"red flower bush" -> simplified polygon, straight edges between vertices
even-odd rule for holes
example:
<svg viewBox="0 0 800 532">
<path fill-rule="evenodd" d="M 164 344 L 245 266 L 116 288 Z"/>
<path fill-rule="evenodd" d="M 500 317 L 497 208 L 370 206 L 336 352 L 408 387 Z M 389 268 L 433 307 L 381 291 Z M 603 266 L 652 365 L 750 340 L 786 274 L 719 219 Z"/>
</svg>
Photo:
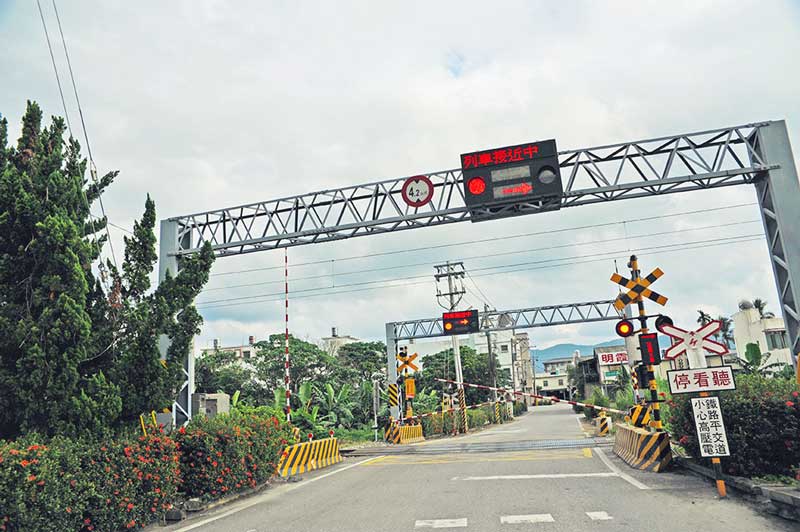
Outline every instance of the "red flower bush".
<svg viewBox="0 0 800 532">
<path fill-rule="evenodd" d="M 173 501 L 179 485 L 178 449 L 174 441 L 160 434 L 145 438 L 97 443 L 78 442 L 58 437 L 45 446 L 28 437 L 12 442 L 0 442 L 0 531 L 110 531 L 143 526 L 162 517 Z"/>
<path fill-rule="evenodd" d="M 284 446 L 281 442 L 290 439 L 291 430 L 268 409 L 262 408 L 239 411 L 212 419 L 196 418 L 182 431 L 175 435 L 181 449 L 180 465 L 183 481 L 181 489 L 189 496 L 201 496 L 211 498 L 251 487 L 269 479 L 273 475 Z"/>
</svg>

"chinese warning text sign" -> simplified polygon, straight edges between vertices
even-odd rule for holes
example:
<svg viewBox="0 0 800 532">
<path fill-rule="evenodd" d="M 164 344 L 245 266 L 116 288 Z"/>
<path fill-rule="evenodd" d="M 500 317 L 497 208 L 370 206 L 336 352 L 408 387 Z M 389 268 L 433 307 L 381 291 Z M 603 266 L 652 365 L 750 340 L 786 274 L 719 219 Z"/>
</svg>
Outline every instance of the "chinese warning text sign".
<svg viewBox="0 0 800 532">
<path fill-rule="evenodd" d="M 667 372 L 668 379 L 671 393 L 676 394 L 698 392 L 706 392 L 735 389 L 735 385 L 733 373 L 731 366 L 721 366 L 706 368 L 672 370 Z"/>
<path fill-rule="evenodd" d="M 730 456 L 726 433 L 723 422 L 719 401 L 718 397 L 705 397 L 692 399 L 692 404 L 694 415 L 700 450 L 703 457 L 711 457 Z"/>
</svg>

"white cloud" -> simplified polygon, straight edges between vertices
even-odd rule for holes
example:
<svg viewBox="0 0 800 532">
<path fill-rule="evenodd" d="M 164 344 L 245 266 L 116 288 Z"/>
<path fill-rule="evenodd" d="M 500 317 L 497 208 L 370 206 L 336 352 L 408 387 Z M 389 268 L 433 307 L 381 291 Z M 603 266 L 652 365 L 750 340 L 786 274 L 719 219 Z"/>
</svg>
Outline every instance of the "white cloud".
<svg viewBox="0 0 800 532">
<path fill-rule="evenodd" d="M 113 222 L 129 228 L 150 192 L 162 217 L 457 166 L 462 151 L 555 136 L 563 149 L 769 119 L 787 118 L 795 146 L 800 145 L 800 110 L 795 102 L 800 83 L 794 56 L 800 36 L 797 6 L 790 3 L 640 2 L 636 4 L 508 2 L 499 10 L 478 2 L 409 2 L 393 6 L 362 2 L 310 3 L 188 1 L 165 4 L 88 2 L 60 6 L 94 152 L 100 169 L 121 169 L 120 177 L 104 198 Z M 490 223 L 453 225 L 289 250 L 291 264 L 458 241 L 635 218 L 756 201 L 749 187 L 606 204 Z M 764 243 L 744 243 L 677 253 L 641 253 L 644 269 L 659 266 L 667 273 L 656 285 L 671 300 L 667 307 L 678 323 L 694 321 L 698 307 L 713 313 L 731 313 L 740 297 L 763 296 L 776 308 L 777 298 Z M 291 330 L 300 336 L 324 337 L 334 325 L 344 334 L 380 339 L 386 321 L 437 315 L 433 284 L 292 300 Z M 567 233 L 292 268 L 292 278 L 447 259 L 758 219 L 755 206 Z M 48 114 L 60 114 L 60 103 L 35 5 L 17 2 L 0 8 L 0 31 L 6 37 L 0 67 L 5 74 L 0 108 L 16 132 L 26 98 L 38 100 Z M 607 298 L 616 293 L 608 279 L 614 264 L 609 261 L 474 278 L 497 308 L 514 308 Z M 208 310 L 199 345 L 219 336 L 226 343 L 283 330 L 283 303 L 276 301 Z M 680 234 L 466 261 L 468 269 L 617 250 L 624 256 L 627 249 L 761 232 L 759 223 Z M 538 346 L 560 340 L 582 342 L 610 337 L 609 324 L 531 330 Z M 282 253 L 272 252 L 219 260 L 213 272 L 282 265 Z M 434 273 L 426 266 L 334 277 L 336 285 Z M 281 279 L 281 270 L 213 277 L 211 287 Z M 207 292 L 202 301 L 282 291 L 279 284 Z M 330 285 L 324 279 L 290 282 L 292 291 Z M 468 304 L 481 305 L 478 297 L 467 295 Z M 78 115 L 70 102 L 73 128 Z"/>
</svg>

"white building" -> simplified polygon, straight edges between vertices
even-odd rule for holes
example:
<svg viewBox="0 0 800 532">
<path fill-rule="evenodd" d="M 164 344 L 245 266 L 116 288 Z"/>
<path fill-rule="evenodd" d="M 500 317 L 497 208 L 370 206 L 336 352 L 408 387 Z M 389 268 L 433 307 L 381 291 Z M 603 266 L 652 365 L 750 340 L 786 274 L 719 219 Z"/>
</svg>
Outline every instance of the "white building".
<svg viewBox="0 0 800 532">
<path fill-rule="evenodd" d="M 222 346 L 218 339 L 213 339 L 213 347 L 201 349 L 201 357 L 206 355 L 207 353 L 220 352 L 234 352 L 238 360 L 246 362 L 256 355 L 257 348 L 254 346 L 255 340 L 255 336 L 249 336 L 248 340 L 248 344 L 244 345 L 230 346 Z"/>
<path fill-rule="evenodd" d="M 784 320 L 777 317 L 762 317 L 756 308 L 749 308 L 740 311 L 733 315 L 734 338 L 737 354 L 744 360 L 747 343 L 757 343 L 762 353 L 771 353 L 767 363 L 781 363 L 792 364 L 791 355 Z"/>
<path fill-rule="evenodd" d="M 339 349 L 344 345 L 352 343 L 362 342 L 364 340 L 347 335 L 343 336 L 338 335 L 337 328 L 333 326 L 331 330 L 332 333 L 330 337 L 322 337 L 320 348 L 328 354 L 332 356 L 336 356 Z"/>
</svg>

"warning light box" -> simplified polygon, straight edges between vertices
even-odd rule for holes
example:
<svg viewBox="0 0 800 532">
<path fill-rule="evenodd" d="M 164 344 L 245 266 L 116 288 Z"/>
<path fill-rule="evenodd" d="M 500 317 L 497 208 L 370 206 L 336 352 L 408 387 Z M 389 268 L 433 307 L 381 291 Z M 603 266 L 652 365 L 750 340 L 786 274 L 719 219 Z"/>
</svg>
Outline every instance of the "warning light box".
<svg viewBox="0 0 800 532">
<path fill-rule="evenodd" d="M 542 199 L 551 199 L 548 209 L 559 209 L 563 188 L 559 168 L 556 141 L 550 140 L 461 154 L 461 162 L 464 184 L 465 204 L 472 209 L 487 207 L 504 206 Z M 473 216 L 473 221 L 486 218 L 485 212 L 478 216 Z"/>
<path fill-rule="evenodd" d="M 443 330 L 444 334 L 448 335 L 467 334 L 479 331 L 479 314 L 477 309 L 471 309 L 473 310 L 444 312 L 442 316 L 443 324 Z"/>
</svg>

